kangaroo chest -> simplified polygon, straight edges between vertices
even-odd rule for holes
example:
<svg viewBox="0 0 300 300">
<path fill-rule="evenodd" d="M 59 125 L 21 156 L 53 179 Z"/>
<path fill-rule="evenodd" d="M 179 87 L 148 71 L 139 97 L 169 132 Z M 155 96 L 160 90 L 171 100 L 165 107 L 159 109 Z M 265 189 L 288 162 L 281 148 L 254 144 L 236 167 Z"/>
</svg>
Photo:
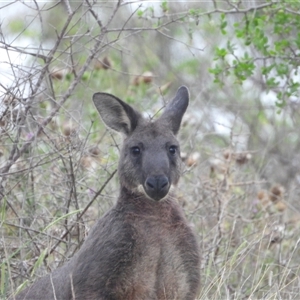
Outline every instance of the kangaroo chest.
<svg viewBox="0 0 300 300">
<path fill-rule="evenodd" d="M 189 238 L 189 229 L 185 223 L 185 220 L 178 216 L 175 217 L 167 214 L 163 217 L 154 215 L 150 216 L 136 216 L 132 225 L 134 227 L 135 243 L 132 260 L 132 268 L 134 276 L 131 280 L 133 293 L 137 293 L 143 291 L 140 295 L 136 295 L 133 299 L 138 299 L 143 296 L 147 295 L 146 299 L 185 299 L 189 289 L 189 267 L 185 262 L 184 255 L 189 255 L 186 250 L 184 240 Z"/>
</svg>

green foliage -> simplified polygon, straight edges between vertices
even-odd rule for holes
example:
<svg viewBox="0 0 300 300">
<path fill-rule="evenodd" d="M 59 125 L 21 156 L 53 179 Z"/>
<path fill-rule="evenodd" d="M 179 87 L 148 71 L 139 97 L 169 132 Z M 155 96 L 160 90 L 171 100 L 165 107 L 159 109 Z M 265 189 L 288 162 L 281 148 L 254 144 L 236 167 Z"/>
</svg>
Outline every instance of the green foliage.
<svg viewBox="0 0 300 300">
<path fill-rule="evenodd" d="M 223 13 L 222 12 L 220 19 L 220 26 L 219 24 L 221 32 L 223 35 L 226 35 L 227 31 L 225 29 L 227 26 L 226 15 Z"/>
<path fill-rule="evenodd" d="M 146 7 L 142 7 L 136 11 L 138 12 L 136 13 L 138 18 L 142 18 L 142 19 L 146 20 L 149 18 L 147 17 L 153 18 L 154 16 L 154 10 L 153 6 L 149 5 Z M 167 2 L 165 2 L 166 4 L 163 4 L 166 6 L 167 5 Z"/>
<path fill-rule="evenodd" d="M 190 8 L 188 12 L 191 17 L 199 17 L 199 14 L 203 11 L 199 8 Z"/>
<path fill-rule="evenodd" d="M 18 33 L 24 30 L 25 26 L 24 20 L 22 19 L 16 19 L 12 21 L 9 24 L 9 28 L 12 33 Z"/>
<path fill-rule="evenodd" d="M 6 294 L 6 290 L 8 285 L 9 276 L 6 268 L 7 268 L 6 264 L 2 264 L 1 267 L 0 285 L 0 297 L 4 299 Z"/>
<path fill-rule="evenodd" d="M 38 33 L 37 31 L 31 23 L 31 26 L 26 23 L 26 20 L 18 18 L 17 18 L 8 23 L 10 24 L 8 26 L 9 31 L 13 34 L 18 34 L 21 32 L 22 32 L 22 36 L 31 38 L 35 38 L 36 37 Z"/>
<path fill-rule="evenodd" d="M 40 267 L 42 264 L 45 257 L 47 253 L 48 249 L 46 247 L 46 250 L 45 248 L 43 252 L 42 250 L 42 252 L 39 256 L 34 265 L 31 273 L 31 276 L 35 273 L 36 269 Z"/>
<path fill-rule="evenodd" d="M 214 75 L 215 83 L 224 84 L 224 80 L 230 74 L 236 83 L 241 84 L 246 80 L 252 77 L 255 72 L 260 72 L 268 90 L 276 91 L 278 101 L 277 102 L 277 107 L 283 107 L 288 99 L 299 94 L 299 82 L 295 82 L 293 71 L 299 66 L 299 61 L 298 57 L 300 41 L 300 15 L 290 11 L 290 8 L 300 10 L 300 2 L 296 1 L 290 4 L 276 3 L 266 8 L 258 10 L 254 12 L 245 13 L 244 17 L 233 25 L 233 30 L 228 30 L 228 24 L 227 19 L 231 20 L 232 16 L 229 14 L 221 13 L 219 27 L 222 34 L 228 36 L 227 47 L 219 48 L 215 48 L 215 66 L 209 70 Z M 236 40 L 234 47 L 231 47 L 233 38 Z M 232 37 L 229 32 L 234 32 L 234 36 Z M 238 41 L 243 43 L 237 46 Z M 263 63 L 257 64 L 258 61 Z"/>
<path fill-rule="evenodd" d="M 167 12 L 169 8 L 168 7 L 168 1 L 167 0 L 163 0 L 160 5 L 161 8 L 164 13 L 166 13 Z"/>
</svg>

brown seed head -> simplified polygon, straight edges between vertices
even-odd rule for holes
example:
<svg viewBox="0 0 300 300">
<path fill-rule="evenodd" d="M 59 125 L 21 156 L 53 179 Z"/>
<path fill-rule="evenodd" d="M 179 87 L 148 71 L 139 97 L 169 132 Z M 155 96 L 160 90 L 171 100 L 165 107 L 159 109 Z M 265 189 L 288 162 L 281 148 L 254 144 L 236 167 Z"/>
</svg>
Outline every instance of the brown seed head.
<svg viewBox="0 0 300 300">
<path fill-rule="evenodd" d="M 89 153 L 93 156 L 98 156 L 100 154 L 100 150 L 98 146 L 96 145 L 95 145 L 90 148 L 89 149 Z"/>
<path fill-rule="evenodd" d="M 270 190 L 269 197 L 272 202 L 276 202 L 280 200 L 283 196 L 284 190 L 284 188 L 280 185 L 277 184 L 273 186 Z"/>
<path fill-rule="evenodd" d="M 94 64 L 94 69 L 98 70 L 102 69 L 106 70 L 111 68 L 112 64 L 109 58 L 110 57 L 104 57 L 103 60 L 95 59 Z"/>
<path fill-rule="evenodd" d="M 81 167 L 83 167 L 85 169 L 90 168 L 92 165 L 92 161 L 93 163 L 92 157 L 89 156 L 85 156 L 80 159 L 80 163 Z"/>
<path fill-rule="evenodd" d="M 64 135 L 65 136 L 67 137 L 74 133 L 75 133 L 76 129 L 74 124 L 72 122 L 68 121 L 69 122 L 65 122 L 62 127 L 62 131 Z"/>
<path fill-rule="evenodd" d="M 194 153 L 190 154 L 186 160 L 187 167 L 188 166 L 190 167 L 197 164 L 200 158 L 200 153 L 198 152 L 192 152 Z"/>
<path fill-rule="evenodd" d="M 62 80 L 64 78 L 65 74 L 66 73 L 64 69 L 55 68 L 54 67 L 50 73 L 50 77 L 53 79 L 58 80 Z"/>
<path fill-rule="evenodd" d="M 223 153 L 223 156 L 225 160 L 229 159 L 231 157 L 232 153 L 228 148 L 227 151 L 226 149 Z"/>
<path fill-rule="evenodd" d="M 264 190 L 260 190 L 257 194 L 257 198 L 260 200 L 262 200 L 267 197 L 267 192 Z"/>
<path fill-rule="evenodd" d="M 137 86 L 143 83 L 148 84 L 152 82 L 154 76 L 152 72 L 146 71 L 148 72 L 144 72 L 142 75 L 135 77 L 135 78 L 133 82 L 133 84 Z"/>
<path fill-rule="evenodd" d="M 249 153 L 240 153 L 236 155 L 236 163 L 240 165 L 242 165 L 248 162 L 252 157 L 253 156 Z"/>
<path fill-rule="evenodd" d="M 286 206 L 284 202 L 280 201 L 275 204 L 276 209 L 280 212 L 283 212 L 286 208 Z"/>
</svg>

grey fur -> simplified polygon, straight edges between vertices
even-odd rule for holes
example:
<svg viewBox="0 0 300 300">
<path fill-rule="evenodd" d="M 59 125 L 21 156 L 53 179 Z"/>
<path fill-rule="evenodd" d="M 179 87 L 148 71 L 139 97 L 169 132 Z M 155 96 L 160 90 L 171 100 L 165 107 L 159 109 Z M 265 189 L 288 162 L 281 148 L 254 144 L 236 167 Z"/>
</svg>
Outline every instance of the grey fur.
<svg viewBox="0 0 300 300">
<path fill-rule="evenodd" d="M 169 189 L 179 181 L 181 163 L 179 145 L 175 136 L 179 129 L 182 118 L 188 105 L 189 97 L 187 87 L 181 87 L 160 118 L 153 122 L 146 120 L 130 106 L 114 96 L 103 93 L 96 93 L 93 98 L 96 107 L 106 125 L 115 130 L 123 133 L 125 137 L 119 163 L 120 193 L 117 204 L 94 225 L 82 247 L 65 265 L 39 280 L 16 296 L 16 299 L 70 299 L 144 300 L 172 300 L 176 299 L 189 300 L 196 299 L 200 283 L 199 266 L 199 250 L 195 236 L 188 224 L 181 209 Z"/>
</svg>

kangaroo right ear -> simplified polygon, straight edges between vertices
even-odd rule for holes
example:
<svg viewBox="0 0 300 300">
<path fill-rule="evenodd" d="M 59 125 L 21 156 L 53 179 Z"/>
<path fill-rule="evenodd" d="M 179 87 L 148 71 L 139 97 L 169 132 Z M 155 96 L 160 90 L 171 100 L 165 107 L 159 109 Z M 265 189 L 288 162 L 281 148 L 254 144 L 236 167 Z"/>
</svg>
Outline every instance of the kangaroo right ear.
<svg viewBox="0 0 300 300">
<path fill-rule="evenodd" d="M 93 100 L 94 104 L 100 115 L 104 123 L 110 128 L 118 132 L 125 133 L 123 134 L 128 135 L 136 128 L 140 114 L 133 109 L 132 107 L 113 95 L 105 93 L 95 93 L 93 96 Z"/>
<path fill-rule="evenodd" d="M 172 131 L 175 135 L 177 134 L 181 124 L 182 118 L 188 106 L 189 102 L 189 91 L 187 87 L 183 86 L 181 86 L 177 91 L 176 95 L 175 95 L 174 99 L 169 102 L 160 118 L 156 121 L 167 125 Z"/>
</svg>

